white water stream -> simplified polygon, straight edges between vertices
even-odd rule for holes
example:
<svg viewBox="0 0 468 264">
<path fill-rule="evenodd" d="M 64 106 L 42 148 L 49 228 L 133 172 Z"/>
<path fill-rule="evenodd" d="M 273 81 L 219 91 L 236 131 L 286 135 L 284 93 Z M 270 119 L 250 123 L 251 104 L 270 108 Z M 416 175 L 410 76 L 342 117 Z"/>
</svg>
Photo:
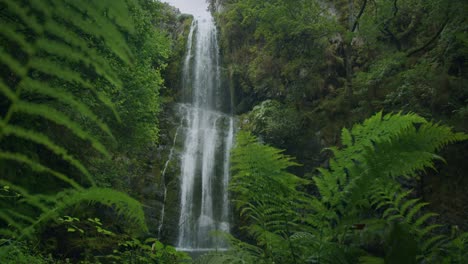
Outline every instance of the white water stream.
<svg viewBox="0 0 468 264">
<path fill-rule="evenodd" d="M 185 103 L 180 106 L 180 113 L 185 121 L 183 125 L 185 141 L 181 156 L 180 195 L 180 207 L 179 230 L 177 245 L 179 249 L 186 251 L 198 251 L 208 249 L 222 248 L 227 246 L 214 236 L 211 232 L 216 230 L 229 232 L 230 228 L 229 202 L 227 189 L 229 180 L 229 154 L 233 143 L 234 131 L 234 121 L 231 115 L 225 113 L 221 110 L 231 109 L 228 96 L 229 92 L 223 91 L 221 80 L 219 50 L 217 39 L 217 33 L 213 18 L 208 11 L 195 16 L 188 39 L 187 48 L 182 77 L 183 91 Z"/>
</svg>

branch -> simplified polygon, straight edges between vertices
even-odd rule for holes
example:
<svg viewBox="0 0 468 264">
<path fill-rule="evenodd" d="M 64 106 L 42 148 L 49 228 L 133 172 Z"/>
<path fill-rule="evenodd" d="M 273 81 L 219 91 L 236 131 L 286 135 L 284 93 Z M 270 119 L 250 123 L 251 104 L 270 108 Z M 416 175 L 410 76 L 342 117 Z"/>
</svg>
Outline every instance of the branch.
<svg viewBox="0 0 468 264">
<path fill-rule="evenodd" d="M 390 38 L 396 46 L 399 52 L 400 50 L 401 52 L 401 44 L 399 40 L 391 31 L 388 26 L 389 25 L 385 25 L 384 29 L 380 31 L 389 37 L 391 37 Z"/>
<path fill-rule="evenodd" d="M 351 32 L 354 32 L 356 30 L 359 20 L 363 13 L 365 9 L 367 4 L 367 0 L 364 0 L 364 3 L 362 5 L 357 17 L 356 18 L 356 19 L 352 28 Z"/>
<path fill-rule="evenodd" d="M 393 5 L 394 16 L 395 18 L 397 14 L 399 9 L 398 8 L 397 4 L 397 0 L 394 0 Z"/>
<path fill-rule="evenodd" d="M 425 49 L 437 39 L 443 31 L 448 23 L 449 19 L 448 17 L 443 24 L 442 26 L 437 33 L 422 46 L 413 50 L 409 52 L 408 53 L 406 56 L 409 57 Z"/>
<path fill-rule="evenodd" d="M 393 3 L 393 17 L 390 18 L 385 21 L 383 25 L 384 25 L 384 29 L 380 31 L 391 38 L 391 39 L 397 47 L 398 51 L 401 51 L 401 45 L 400 41 L 390 29 L 390 22 L 395 19 L 399 9 L 398 10 L 397 1 L 399 0 L 394 0 Z"/>
<path fill-rule="evenodd" d="M 411 21 L 410 23 L 404 32 L 398 33 L 397 36 L 400 39 L 402 39 L 409 35 L 415 28 L 417 23 L 419 20 L 417 16 L 413 14 L 411 17 Z"/>
</svg>

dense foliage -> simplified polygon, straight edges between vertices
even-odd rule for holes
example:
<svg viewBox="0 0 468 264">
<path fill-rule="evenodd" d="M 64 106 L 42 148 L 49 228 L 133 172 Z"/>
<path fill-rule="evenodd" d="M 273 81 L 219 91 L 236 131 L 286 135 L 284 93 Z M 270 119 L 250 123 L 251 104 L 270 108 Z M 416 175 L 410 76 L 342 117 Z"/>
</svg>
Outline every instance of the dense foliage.
<svg viewBox="0 0 468 264">
<path fill-rule="evenodd" d="M 233 174 L 230 190 L 236 214 L 234 235 L 222 234 L 231 244 L 229 251 L 212 253 L 199 257 L 198 263 L 462 263 L 468 258 L 466 170 L 466 134 L 453 132 L 449 125 L 460 131 L 468 131 L 467 46 L 467 2 L 462 0 L 337 0 L 329 1 L 307 0 L 212 0 L 218 23 L 225 74 L 235 97 L 235 112 L 240 115 L 240 131 L 232 154 Z M 156 239 L 160 208 L 167 193 L 177 202 L 177 178 L 161 179 L 163 145 L 175 142 L 170 131 L 174 130 L 170 106 L 176 99 L 190 16 L 177 14 L 170 6 L 154 0 L 0 0 L 0 263 L 171 263 L 190 262 L 189 256 Z M 433 197 L 450 201 L 449 209 L 428 203 Z M 177 214 L 177 205 L 167 204 L 168 216 Z M 428 192 L 424 189 L 438 181 L 444 183 Z M 172 232 L 177 229 L 175 225 L 166 229 Z"/>
<path fill-rule="evenodd" d="M 465 110 L 468 102 L 467 34 L 466 1 L 432 0 L 340 0 L 326 1 L 308 0 L 302 1 L 280 0 L 265 1 L 243 0 L 211 0 L 221 34 L 220 40 L 231 87 L 235 92 L 236 113 L 241 114 L 241 127 L 255 134 L 267 143 L 286 150 L 288 154 L 295 156 L 304 166 L 292 168 L 300 177 L 327 162 L 329 154 L 321 151 L 324 147 L 340 144 L 338 140 L 342 127 L 350 127 L 378 111 L 391 112 L 413 112 L 430 120 L 436 120 L 467 133 L 468 117 Z M 466 222 L 468 196 L 461 186 L 467 186 L 466 143 L 445 149 L 445 155 L 454 162 L 448 167 L 439 162 L 435 165 L 443 177 L 438 177 L 430 172 L 412 185 L 424 199 L 433 201 L 431 207 L 444 215 L 447 221 L 468 230 Z"/>
<path fill-rule="evenodd" d="M 145 163 L 151 161 L 148 152 L 156 146 L 158 138 L 159 91 L 163 84 L 161 75 L 170 54 L 171 39 L 164 27 L 176 21 L 175 15 L 170 7 L 159 2 L 142 0 L 120 1 L 19 1 L 1 0 L 0 5 L 0 78 L 0 208 L 0 258 L 2 263 L 49 263 L 68 260 L 76 261 L 85 260 L 95 263 L 106 261 L 149 263 L 160 262 L 177 262 L 183 255 L 153 239 L 140 240 L 149 235 L 141 198 L 129 192 L 133 175 L 140 175 L 146 170 Z"/>
<path fill-rule="evenodd" d="M 347 126 L 383 109 L 387 111 L 413 111 L 427 118 L 445 119 L 452 125 L 466 130 L 467 118 L 466 112 L 467 96 L 466 11 L 468 7 L 466 1 L 431 0 L 369 1 L 365 0 L 303 1 L 278 0 L 270 1 L 237 0 L 212 1 L 223 5 L 217 13 L 217 20 L 221 29 L 221 39 L 227 70 L 236 93 L 237 113 L 245 113 L 265 100 L 275 100 L 289 108 L 296 108 L 301 127 L 300 131 L 322 131 L 322 137 L 328 145 L 337 143 L 336 136 L 342 126 Z M 296 146 L 303 142 L 296 138 L 284 142 L 272 140 L 267 141 L 285 148 Z M 255 131 L 260 135 L 275 139 L 267 131 Z"/>
<path fill-rule="evenodd" d="M 298 165 L 279 150 L 258 142 L 255 137 L 246 132 L 239 132 L 232 158 L 234 163 L 231 189 L 236 197 L 234 201 L 241 220 L 241 228 L 253 245 L 230 238 L 233 247 L 229 252 L 205 255 L 199 263 L 460 263 L 468 257 L 468 233 L 460 233 L 457 229 L 449 233 L 433 221 L 437 215 L 423 209 L 428 204 L 413 196 L 413 191 L 405 186 L 405 181 L 417 179 L 420 171 L 433 167 L 434 160 L 443 159 L 434 153 L 449 143 L 468 139 L 466 134 L 452 132 L 450 128 L 429 122 L 417 115 L 387 114 L 378 113 L 361 124 L 355 124 L 351 130 L 343 128 L 341 138 L 343 148 L 329 148 L 334 154 L 327 168 L 319 168 L 310 180 L 302 179 L 288 172 L 288 167 Z M 309 193 L 311 187 L 316 190 L 315 195 Z"/>
</svg>

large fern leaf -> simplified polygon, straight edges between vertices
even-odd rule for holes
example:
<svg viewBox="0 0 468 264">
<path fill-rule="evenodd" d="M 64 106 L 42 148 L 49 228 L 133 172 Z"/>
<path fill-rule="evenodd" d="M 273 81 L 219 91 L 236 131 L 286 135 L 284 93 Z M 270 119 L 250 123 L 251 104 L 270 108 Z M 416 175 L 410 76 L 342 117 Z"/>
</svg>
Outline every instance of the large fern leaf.
<svg viewBox="0 0 468 264">
<path fill-rule="evenodd" d="M 361 124 L 356 125 L 349 131 L 343 128 L 342 137 L 345 146 L 341 149 L 332 149 L 335 157 L 330 160 L 330 168 L 326 170 L 319 170 L 321 176 L 313 178 L 323 198 L 323 202 L 329 202 L 331 207 L 338 211 L 341 203 L 349 203 L 356 205 L 365 198 L 374 180 L 379 178 L 414 177 L 417 173 L 425 168 L 433 168 L 433 161 L 441 158 L 434 153 L 449 143 L 467 139 L 467 135 L 453 132 L 448 127 L 431 123 L 414 114 L 388 114 L 382 117 L 382 113 L 378 113 Z"/>
<path fill-rule="evenodd" d="M 138 202 L 124 194 L 110 189 L 96 188 L 94 179 L 83 161 L 55 135 L 45 131 L 39 124 L 52 124 L 68 137 L 86 145 L 95 152 L 110 157 L 108 151 L 95 132 L 99 131 L 108 138 L 113 139 L 111 131 L 96 110 L 96 105 L 103 105 L 120 120 L 111 100 L 96 83 L 117 87 L 123 84 L 109 62 L 108 57 L 130 64 L 133 58 L 124 36 L 133 32 L 132 20 L 128 10 L 138 4 L 132 0 L 121 1 L 27 0 L 23 1 L 9 0 L 0 0 L 0 164 L 9 164 L 4 168 L 0 166 L 0 186 L 6 190 L 8 195 L 0 197 L 1 212 L 0 217 L 2 236 L 19 237 L 30 236 L 40 224 L 53 219 L 64 210 L 78 203 L 98 203 L 111 207 L 120 215 L 125 216 L 141 230 L 146 230 L 142 208 Z M 39 190 L 29 189 L 24 185 L 24 179 L 18 178 L 13 168 L 28 168 L 38 181 L 51 175 L 64 189 L 56 193 L 43 193 Z M 50 156 L 69 165 L 58 168 L 35 153 L 34 149 L 47 150 Z"/>
<path fill-rule="evenodd" d="M 236 139 L 236 146 L 233 150 L 232 157 L 233 167 L 233 175 L 230 186 L 236 197 L 234 201 L 241 217 L 246 219 L 250 224 L 246 229 L 247 233 L 256 240 L 258 245 L 264 249 L 267 258 L 273 255 L 278 259 L 282 259 L 286 262 L 293 258 L 291 251 L 293 242 L 287 239 L 291 234 L 297 231 L 298 223 L 302 221 L 303 216 L 296 209 L 304 207 L 307 200 L 307 195 L 297 190 L 297 186 L 308 184 L 308 181 L 287 172 L 288 167 L 297 166 L 290 156 L 283 155 L 282 151 L 260 143 L 251 134 L 244 132 L 239 132 Z"/>
<path fill-rule="evenodd" d="M 417 178 L 419 172 L 427 168 L 434 168 L 434 160 L 443 160 L 436 153 L 440 148 L 450 143 L 468 139 L 466 134 L 453 132 L 449 127 L 429 122 L 414 114 L 386 114 L 378 113 L 361 124 L 354 125 L 351 130 L 343 129 L 342 134 L 343 149 L 332 148 L 334 156 L 330 161 L 329 169 L 319 169 L 320 176 L 313 178 L 321 196 L 315 199 L 315 212 L 311 222 L 323 227 L 323 221 L 336 224 L 331 227 L 336 232 L 343 232 L 339 227 L 347 225 L 351 227 L 350 218 L 361 222 L 365 221 L 360 214 L 373 208 L 382 212 L 380 216 L 389 222 L 403 222 L 409 225 L 420 241 L 429 240 L 428 244 L 420 245 L 421 257 L 426 257 L 436 251 L 439 246 L 445 241 L 443 236 L 433 236 L 432 231 L 439 225 L 430 225 L 428 220 L 436 214 L 430 213 L 422 213 L 422 208 L 428 204 L 414 198 L 408 198 L 412 191 L 404 191 L 400 185 L 395 181 L 398 177 Z M 328 214 L 325 210 L 334 212 Z"/>
</svg>

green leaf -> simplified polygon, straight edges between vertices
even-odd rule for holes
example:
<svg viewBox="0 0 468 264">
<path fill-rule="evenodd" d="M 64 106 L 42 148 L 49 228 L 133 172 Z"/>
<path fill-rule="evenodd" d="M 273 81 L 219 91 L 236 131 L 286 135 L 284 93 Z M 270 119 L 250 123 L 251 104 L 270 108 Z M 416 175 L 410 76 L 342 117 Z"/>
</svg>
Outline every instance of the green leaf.
<svg viewBox="0 0 468 264">
<path fill-rule="evenodd" d="M 343 127 L 341 135 L 342 144 L 345 146 L 351 146 L 353 145 L 352 138 L 351 134 L 349 130 Z"/>
<path fill-rule="evenodd" d="M 155 249 L 159 251 L 165 248 L 164 247 L 164 246 L 161 242 L 157 241 L 155 243 Z"/>
<path fill-rule="evenodd" d="M 34 131 L 25 129 L 21 127 L 9 125 L 5 125 L 2 120 L 0 122 L 0 127 L 4 135 L 11 135 L 31 141 L 38 144 L 42 145 L 50 150 L 57 155 L 61 157 L 75 167 L 85 175 L 92 184 L 94 184 L 94 181 L 86 168 L 80 162 L 70 155 L 68 154 L 67 150 L 57 145 L 45 135 Z"/>
</svg>

